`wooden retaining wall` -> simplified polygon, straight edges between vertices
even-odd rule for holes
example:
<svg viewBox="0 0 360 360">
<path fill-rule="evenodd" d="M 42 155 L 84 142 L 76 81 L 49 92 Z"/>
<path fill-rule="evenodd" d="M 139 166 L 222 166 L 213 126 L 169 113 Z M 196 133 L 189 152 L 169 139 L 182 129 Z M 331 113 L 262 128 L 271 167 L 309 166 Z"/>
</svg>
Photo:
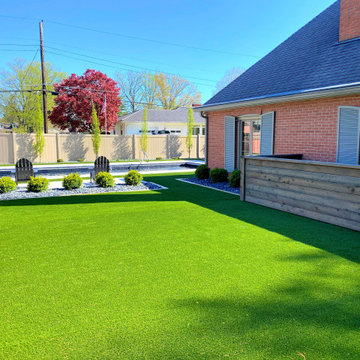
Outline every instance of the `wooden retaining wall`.
<svg viewBox="0 0 360 360">
<path fill-rule="evenodd" d="M 280 210 L 360 231 L 360 166 L 355 166 L 332 163 L 325 163 L 308 161 L 261 157 L 244 157 L 242 161 L 241 200 L 250 202 Z"/>
</svg>

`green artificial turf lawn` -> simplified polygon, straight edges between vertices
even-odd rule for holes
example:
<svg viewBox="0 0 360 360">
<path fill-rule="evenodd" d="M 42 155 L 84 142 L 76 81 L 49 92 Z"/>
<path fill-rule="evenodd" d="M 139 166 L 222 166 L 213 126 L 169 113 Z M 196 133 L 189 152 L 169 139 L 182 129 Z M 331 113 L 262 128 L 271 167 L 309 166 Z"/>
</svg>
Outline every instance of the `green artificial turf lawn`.
<svg viewBox="0 0 360 360">
<path fill-rule="evenodd" d="M 161 191 L 121 194 L 108 194 L 14 201 L 0 203 L 0 269 L 1 273 L 0 310 L 0 359 L 270 359 L 360 359 L 360 233 L 240 201 L 236 196 L 175 181 L 179 175 L 146 177 L 169 188 Z"/>
</svg>

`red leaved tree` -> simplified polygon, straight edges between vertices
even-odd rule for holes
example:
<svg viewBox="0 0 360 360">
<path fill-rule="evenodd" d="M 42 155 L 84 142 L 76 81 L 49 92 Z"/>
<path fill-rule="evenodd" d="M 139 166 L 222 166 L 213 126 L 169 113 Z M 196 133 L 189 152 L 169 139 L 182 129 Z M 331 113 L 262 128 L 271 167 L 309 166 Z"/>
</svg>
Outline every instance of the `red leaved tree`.
<svg viewBox="0 0 360 360">
<path fill-rule="evenodd" d="M 105 131 L 105 122 L 107 131 L 112 129 L 117 121 L 121 102 L 119 95 L 120 90 L 117 86 L 117 83 L 102 72 L 88 69 L 84 74 L 80 76 L 73 74 L 59 84 L 54 84 L 54 90 L 59 93 L 55 99 L 55 106 L 49 116 L 49 119 L 53 125 L 63 130 L 69 129 L 70 132 L 92 132 L 92 105 L 94 105 L 97 112 L 101 131 Z"/>
</svg>

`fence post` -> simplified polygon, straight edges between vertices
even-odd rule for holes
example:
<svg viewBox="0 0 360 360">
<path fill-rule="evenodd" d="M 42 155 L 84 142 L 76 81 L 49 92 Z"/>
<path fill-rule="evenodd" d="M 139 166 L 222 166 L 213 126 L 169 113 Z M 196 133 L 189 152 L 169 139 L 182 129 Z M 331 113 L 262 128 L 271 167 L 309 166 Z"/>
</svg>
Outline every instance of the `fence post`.
<svg viewBox="0 0 360 360">
<path fill-rule="evenodd" d="M 14 131 L 12 133 L 12 147 L 13 159 L 13 163 L 16 164 L 16 135 Z"/>
<path fill-rule="evenodd" d="M 170 159 L 171 155 L 170 146 L 170 135 L 168 135 L 170 134 L 166 135 L 166 158 L 169 159 Z"/>
<path fill-rule="evenodd" d="M 245 190 L 246 184 L 245 180 L 246 170 L 246 159 L 247 158 L 243 157 L 241 159 L 241 166 L 240 183 L 240 199 L 241 201 L 245 201 Z"/>
<path fill-rule="evenodd" d="M 133 149 L 132 148 L 133 152 L 132 150 L 133 153 L 133 158 L 135 161 L 136 157 L 136 136 L 137 135 L 133 134 L 132 139 L 132 143 L 133 147 L 132 145 Z"/>
<path fill-rule="evenodd" d="M 197 159 L 201 158 L 200 157 L 200 135 L 198 132 L 197 137 Z"/>
<path fill-rule="evenodd" d="M 56 154 L 57 158 L 56 161 L 61 158 L 60 155 L 60 150 L 59 137 L 59 133 L 56 133 Z"/>
</svg>

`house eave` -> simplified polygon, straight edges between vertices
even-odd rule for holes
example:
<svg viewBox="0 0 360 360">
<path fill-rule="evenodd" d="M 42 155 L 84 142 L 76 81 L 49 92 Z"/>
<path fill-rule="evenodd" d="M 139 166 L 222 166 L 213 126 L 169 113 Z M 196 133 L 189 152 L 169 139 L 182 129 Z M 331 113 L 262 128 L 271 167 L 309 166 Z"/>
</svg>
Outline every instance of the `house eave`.
<svg viewBox="0 0 360 360">
<path fill-rule="evenodd" d="M 315 89 L 297 91 L 293 92 L 277 94 L 259 97 L 237 100 L 228 102 L 218 103 L 194 107 L 194 111 L 212 111 L 232 109 L 242 107 L 255 106 L 279 103 L 295 101 L 309 100 L 323 98 L 344 96 L 356 94 L 360 94 L 360 82 L 356 82 L 356 83 L 333 86 Z"/>
</svg>

